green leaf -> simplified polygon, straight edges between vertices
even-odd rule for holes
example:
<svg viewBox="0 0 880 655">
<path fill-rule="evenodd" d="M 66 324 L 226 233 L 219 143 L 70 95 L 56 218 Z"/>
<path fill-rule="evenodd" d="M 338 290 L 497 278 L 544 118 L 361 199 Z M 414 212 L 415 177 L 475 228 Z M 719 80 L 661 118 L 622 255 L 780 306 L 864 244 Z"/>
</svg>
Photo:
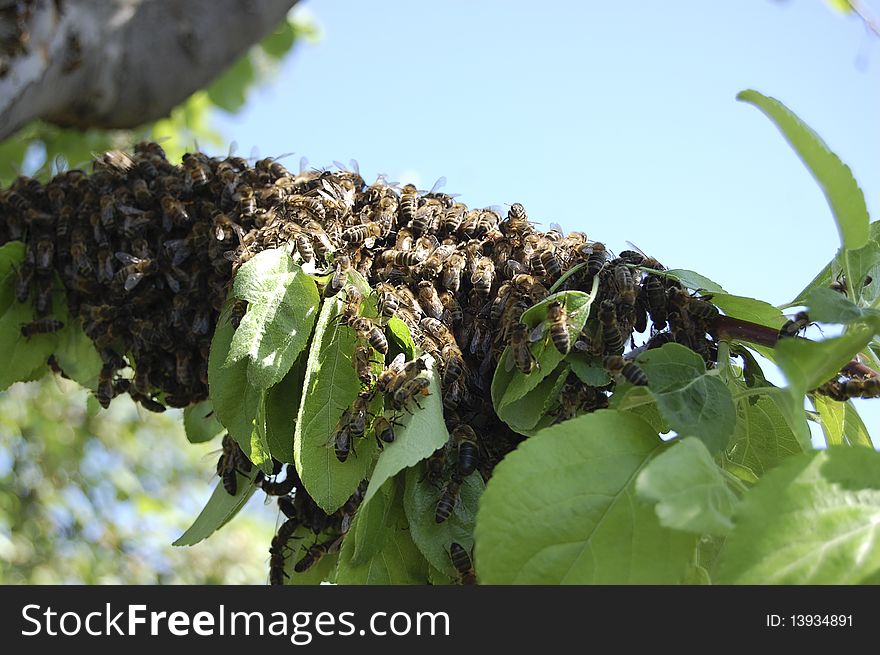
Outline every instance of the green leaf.
<svg viewBox="0 0 880 655">
<path fill-rule="evenodd" d="M 391 338 L 405 354 L 408 360 L 414 359 L 417 355 L 417 350 L 409 329 L 403 321 L 396 317 L 391 317 L 385 326 Z"/>
<path fill-rule="evenodd" d="M 557 350 L 549 336 L 549 331 L 543 340 L 530 345 L 531 350 L 537 361 L 537 368 L 527 375 L 514 368 L 506 370 L 507 359 L 510 355 L 508 346 L 499 360 L 492 383 L 492 399 L 497 412 L 506 406 L 517 402 L 541 384 L 547 376 L 551 375 L 565 356 Z M 567 291 L 552 295 L 525 311 L 522 316 L 522 321 L 532 329 L 546 319 L 547 306 L 554 301 L 564 301 L 568 315 L 569 331 L 572 343 L 583 327 L 590 313 L 590 307 L 598 289 L 598 277 L 596 277 L 590 294 L 578 291 Z"/>
<path fill-rule="evenodd" d="M 745 391 L 737 397 L 736 411 L 737 415 L 736 427 L 726 452 L 727 457 L 733 464 L 744 467 L 758 477 L 788 458 L 800 454 L 810 447 L 809 429 L 802 410 L 795 416 L 789 407 L 790 397 L 784 389 L 764 388 L 757 390 Z"/>
<path fill-rule="evenodd" d="M 841 293 L 828 288 L 816 288 L 808 292 L 803 300 L 803 304 L 807 306 L 810 319 L 822 323 L 849 323 L 863 318 L 877 312 L 861 309 Z"/>
<path fill-rule="evenodd" d="M 736 516 L 736 527 L 728 537 L 720 556 L 717 582 L 727 584 L 858 584 L 880 573 L 880 489 L 876 486 L 880 476 L 880 454 L 870 449 L 834 446 L 826 450 L 804 453 L 787 461 L 769 473 L 743 498 Z M 841 485 L 840 472 L 849 473 Z"/>
<path fill-rule="evenodd" d="M 821 425 L 828 446 L 839 445 L 861 446 L 874 447 L 869 433 L 860 416 L 851 401 L 839 402 L 825 396 L 813 393 L 811 400 L 820 417 Z"/>
<path fill-rule="evenodd" d="M 238 484 L 236 496 L 228 494 L 222 483 L 218 483 L 212 495 L 203 509 L 192 525 L 171 545 L 176 546 L 192 546 L 202 541 L 219 529 L 235 516 L 248 501 L 258 487 L 252 482 L 256 470 L 252 470 L 251 476 L 245 476 L 237 472 Z"/>
<path fill-rule="evenodd" d="M 385 540 L 380 551 L 358 565 L 353 562 L 354 545 L 347 538 L 343 543 L 337 567 L 336 584 L 400 585 L 405 584 L 423 584 L 427 581 L 428 567 L 423 556 L 413 542 L 401 507 L 397 503 L 386 518 Z"/>
<path fill-rule="evenodd" d="M 302 352 L 282 381 L 265 391 L 266 428 L 266 436 L 269 449 L 273 456 L 281 462 L 294 463 L 294 433 L 297 414 L 303 393 L 305 373 L 308 356 L 307 352 Z"/>
<path fill-rule="evenodd" d="M 233 296 L 248 301 L 249 307 L 233 337 L 226 366 L 248 358 L 248 380 L 258 389 L 267 389 L 281 381 L 307 344 L 313 327 L 320 299 L 314 282 L 289 256 L 283 248 L 262 251 L 242 266 L 236 275 L 233 288 Z"/>
<path fill-rule="evenodd" d="M 211 440 L 223 431 L 223 427 L 215 415 L 213 406 L 210 400 L 206 400 L 197 404 L 186 407 L 183 412 L 184 426 L 187 439 L 190 443 L 202 443 Z"/>
<path fill-rule="evenodd" d="M 406 486 L 403 501 L 410 528 L 412 538 L 431 566 L 447 575 L 457 578 L 458 574 L 452 565 L 449 553 L 451 542 L 457 542 L 470 551 L 473 547 L 474 539 L 473 535 L 479 502 L 485 487 L 483 480 L 478 473 L 471 474 L 463 482 L 453 514 L 445 521 L 438 524 L 435 520 L 436 507 L 443 490 L 434 486 L 424 477 L 424 466 L 416 466 L 406 470 Z"/>
<path fill-rule="evenodd" d="M 834 9 L 843 13 L 849 13 L 853 11 L 851 0 L 825 0 L 828 5 Z"/>
<path fill-rule="evenodd" d="M 696 272 L 684 269 L 672 269 L 660 273 L 677 281 L 684 286 L 690 289 L 698 291 L 701 290 L 712 293 L 725 293 L 723 288 L 719 284 Z"/>
<path fill-rule="evenodd" d="M 254 83 L 256 76 L 250 54 L 246 54 L 238 60 L 207 88 L 207 94 L 211 102 L 220 108 L 232 113 L 236 112 L 242 108 L 246 101 L 246 94 L 249 87 Z"/>
<path fill-rule="evenodd" d="M 671 429 L 658 407 L 653 394 L 645 387 L 621 384 L 610 398 L 609 405 L 611 409 L 629 413 L 639 417 L 653 427 L 658 434 L 668 433 Z"/>
<path fill-rule="evenodd" d="M 353 541 L 353 549 L 350 556 L 350 563 L 356 565 L 365 563 L 382 550 L 387 533 L 387 529 L 394 526 L 389 522 L 394 504 L 398 502 L 396 480 L 392 479 L 385 483 L 373 501 L 368 504 L 361 503 L 346 537 L 346 542 Z"/>
<path fill-rule="evenodd" d="M 777 100 L 753 90 L 739 92 L 737 99 L 754 105 L 771 119 L 801 159 L 823 190 L 837 224 L 842 246 L 850 251 L 861 248 L 867 243 L 869 235 L 869 218 L 863 194 L 849 168 L 833 153 L 819 136 L 784 105 Z"/>
<path fill-rule="evenodd" d="M 376 440 L 368 437 L 355 442 L 355 452 L 350 454 L 346 462 L 340 462 L 336 457 L 332 442 L 339 420 L 358 395 L 361 385 L 351 361 L 356 343 L 356 335 L 350 327 L 337 325 L 336 318 L 342 310 L 343 300 L 337 295 L 325 300 L 318 317 L 314 335 L 308 357 L 303 387 L 303 399 L 299 407 L 294 434 L 294 458 L 300 478 L 311 496 L 326 513 L 333 513 L 350 497 L 362 480 L 369 477 L 377 449 Z"/>
<path fill-rule="evenodd" d="M 507 404 L 496 410 L 499 417 L 515 431 L 521 434 L 530 435 L 541 420 L 550 403 L 559 397 L 558 390 L 568 375 L 569 369 L 568 364 L 561 364 L 552 374 L 544 378 L 541 383 L 516 402 Z"/>
<path fill-rule="evenodd" d="M 788 380 L 793 398 L 803 397 L 806 391 L 814 389 L 836 376 L 842 367 L 848 362 L 870 342 L 878 328 L 865 323 L 858 323 L 850 326 L 849 330 L 840 336 L 818 342 L 801 339 L 782 339 L 776 346 L 776 361 Z"/>
<path fill-rule="evenodd" d="M 723 473 L 701 441 L 689 436 L 657 456 L 641 471 L 636 482 L 636 488 L 642 499 L 657 502 L 656 511 L 662 526 L 699 534 L 725 535 L 733 526 L 732 518 L 738 499 L 730 489 Z"/>
<path fill-rule="evenodd" d="M 329 553 L 302 573 L 295 572 L 294 567 L 306 554 L 309 547 L 315 543 L 328 541 L 333 538 L 325 534 L 317 536 L 307 528 L 300 526 L 294 533 L 291 540 L 292 547 L 285 561 L 285 584 L 301 586 L 312 585 L 318 585 L 326 581 L 331 581 L 335 576 L 335 572 L 339 557 L 339 553 Z"/>
<path fill-rule="evenodd" d="M 788 306 L 804 305 L 804 299 L 809 291 L 818 288 L 827 288 L 837 280 L 835 272 L 847 270 L 852 279 L 852 284 L 855 288 L 857 295 L 855 302 L 865 305 L 872 305 L 880 292 L 880 270 L 876 276 L 871 272 L 880 267 L 880 221 L 875 221 L 869 225 L 870 240 L 865 247 L 855 250 L 843 250 L 839 252 Z M 865 286 L 863 284 L 870 273 L 873 279 L 872 284 Z"/>
<path fill-rule="evenodd" d="M 778 308 L 766 302 L 752 298 L 723 293 L 712 294 L 712 302 L 728 316 L 762 325 L 778 328 L 782 326 L 786 319 Z"/>
<path fill-rule="evenodd" d="M 384 446 L 371 477 L 363 502 L 367 503 L 385 483 L 399 472 L 420 462 L 446 443 L 449 437 L 445 424 L 443 415 L 442 394 L 436 370 L 433 366 L 426 372 L 430 382 L 430 395 L 419 400 L 423 409 L 414 408 L 412 415 L 405 413 L 397 419 L 404 426 L 395 428 L 395 441 Z"/>
<path fill-rule="evenodd" d="M 685 574 L 697 541 L 693 536 L 661 527 L 652 505 L 641 500 L 635 492 L 635 479 L 650 459 L 666 448 L 652 428 L 637 417 L 609 410 L 601 410 L 556 425 L 525 441 L 497 465 L 480 503 L 476 529 L 476 570 L 483 584 L 671 584 L 679 582 Z"/>
<path fill-rule="evenodd" d="M 276 60 L 282 59 L 286 53 L 290 50 L 296 39 L 296 31 L 293 24 L 289 20 L 285 19 L 273 32 L 262 39 L 260 45 L 263 51 L 270 57 Z"/>
<path fill-rule="evenodd" d="M 231 301 L 227 300 L 219 318 L 212 340 L 208 364 L 209 393 L 217 418 L 251 461 L 262 468 L 271 467 L 271 458 L 268 452 L 262 451 L 258 440 L 251 439 L 255 435 L 254 421 L 262 401 L 261 392 L 253 387 L 248 380 L 246 360 L 239 361 L 228 367 L 224 366 L 233 337 L 234 331 L 229 321 Z"/>
<path fill-rule="evenodd" d="M 16 382 L 33 380 L 44 372 L 47 359 L 56 349 L 58 341 L 58 333 L 41 334 L 26 338 L 21 333 L 21 326 L 34 320 L 35 314 L 32 305 L 28 303 L 20 303 L 13 301 L 0 318 L 0 352 L 7 353 L 4 364 L 0 369 L 0 392 Z"/>
<path fill-rule="evenodd" d="M 600 363 L 579 353 L 570 353 L 566 358 L 571 368 L 571 370 L 584 384 L 595 387 L 604 387 L 610 383 L 611 379 L 608 373 Z"/>
<path fill-rule="evenodd" d="M 57 344 L 54 354 L 59 365 L 66 375 L 87 389 L 96 389 L 99 375 L 103 366 L 103 362 L 93 342 L 84 332 L 79 319 L 71 318 L 65 304 L 58 309 L 63 309 L 63 316 L 58 317 L 66 324 L 57 334 Z"/>
<path fill-rule="evenodd" d="M 705 443 L 711 452 L 715 453 L 725 447 L 734 430 L 736 422 L 736 411 L 730 390 L 717 376 L 707 373 L 702 358 L 691 350 L 674 342 L 645 352 L 637 359 L 649 379 L 648 388 L 656 399 L 658 408 L 672 430 L 676 431 L 680 437 L 695 436 Z"/>
<path fill-rule="evenodd" d="M 14 298 L 15 274 L 19 266 L 23 263 L 25 255 L 25 246 L 23 242 L 17 241 L 11 241 L 0 247 L 0 314 L 4 313 Z"/>
</svg>

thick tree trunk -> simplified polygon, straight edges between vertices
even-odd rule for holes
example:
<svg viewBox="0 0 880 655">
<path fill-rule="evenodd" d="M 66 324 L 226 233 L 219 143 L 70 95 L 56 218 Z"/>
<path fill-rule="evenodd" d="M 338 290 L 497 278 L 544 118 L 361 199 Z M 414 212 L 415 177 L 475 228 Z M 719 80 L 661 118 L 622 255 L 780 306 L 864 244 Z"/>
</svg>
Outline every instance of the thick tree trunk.
<svg viewBox="0 0 880 655">
<path fill-rule="evenodd" d="M 296 0 L 186 0 L 0 0 L 0 139 L 4 139 L 31 120 L 41 118 L 67 127 L 130 128 L 162 117 L 192 93 L 208 84 L 249 48 L 276 27 Z"/>
</svg>

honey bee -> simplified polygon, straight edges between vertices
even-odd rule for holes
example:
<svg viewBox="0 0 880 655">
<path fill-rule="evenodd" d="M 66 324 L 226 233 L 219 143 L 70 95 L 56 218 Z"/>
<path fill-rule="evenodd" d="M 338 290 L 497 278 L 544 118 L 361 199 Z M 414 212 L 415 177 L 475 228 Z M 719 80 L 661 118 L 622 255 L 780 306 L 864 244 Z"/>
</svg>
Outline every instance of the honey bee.
<svg viewBox="0 0 880 655">
<path fill-rule="evenodd" d="M 555 347 L 561 354 L 565 355 L 570 351 L 571 343 L 568 321 L 568 315 L 564 304 L 558 301 L 554 301 L 548 305 L 546 321 L 539 324 L 532 332 L 529 337 L 529 342 L 535 342 L 541 340 L 548 331 L 551 339 Z"/>
<path fill-rule="evenodd" d="M 382 253 L 380 261 L 384 264 L 389 264 L 400 267 L 409 267 L 418 265 L 424 258 L 424 253 L 411 250 L 387 250 Z"/>
<path fill-rule="evenodd" d="M 377 307 L 381 316 L 388 318 L 395 317 L 400 307 L 398 298 L 392 286 L 383 282 L 377 285 L 375 290 L 377 297 Z"/>
<path fill-rule="evenodd" d="M 288 552 L 288 545 L 295 531 L 302 523 L 294 516 L 289 516 L 285 522 L 279 527 L 277 534 L 273 537 L 270 547 L 270 585 L 283 585 L 285 577 L 288 577 L 285 571 L 285 564 Z M 281 505 L 281 498 L 279 498 L 279 508 Z"/>
<path fill-rule="evenodd" d="M 100 371 L 96 389 L 95 396 L 102 408 L 107 409 L 111 401 L 115 395 L 115 391 L 113 382 L 114 368 L 105 364 Z"/>
<path fill-rule="evenodd" d="M 143 259 L 124 252 L 117 252 L 114 256 L 124 265 L 112 278 L 124 286 L 124 290 L 127 292 L 135 288 L 145 276 L 155 274 L 158 269 L 158 263 L 152 259 Z"/>
<path fill-rule="evenodd" d="M 250 185 L 244 184 L 240 184 L 233 195 L 233 200 L 238 203 L 239 211 L 242 217 L 251 217 L 256 213 L 257 207 L 255 194 L 253 189 Z"/>
<path fill-rule="evenodd" d="M 53 333 L 58 331 L 64 327 L 64 323 L 58 320 L 45 318 L 35 320 L 21 325 L 21 335 L 27 338 L 35 335 Z"/>
<path fill-rule="evenodd" d="M 424 477 L 421 479 L 427 479 L 433 486 L 439 486 L 446 468 L 446 447 L 442 446 L 436 450 L 432 454 L 426 461 L 426 468 Z"/>
<path fill-rule="evenodd" d="M 170 231 L 173 226 L 182 226 L 190 223 L 191 219 L 183 204 L 170 195 L 163 195 L 160 200 L 160 205 L 163 212 L 163 226 L 166 231 Z"/>
<path fill-rule="evenodd" d="M 648 382 L 647 376 L 641 368 L 633 362 L 625 360 L 621 355 L 610 355 L 603 358 L 603 367 L 613 376 L 621 376 L 634 385 L 639 386 L 647 386 Z"/>
<path fill-rule="evenodd" d="M 336 431 L 332 437 L 332 441 L 334 446 L 334 451 L 338 461 L 342 462 L 346 461 L 352 449 L 352 436 L 347 426 L 342 426 Z"/>
<path fill-rule="evenodd" d="M 238 328 L 246 313 L 248 308 L 248 303 L 246 300 L 236 299 L 233 304 L 230 311 L 230 322 L 234 330 Z"/>
<path fill-rule="evenodd" d="M 880 378 L 874 377 L 867 378 L 851 378 L 841 381 L 837 380 L 833 380 L 818 387 L 815 392 L 829 397 L 839 402 L 844 402 L 850 399 L 857 398 L 875 398 L 880 397 Z"/>
<path fill-rule="evenodd" d="M 137 178 L 132 183 L 132 189 L 136 202 L 143 208 L 147 207 L 153 202 L 153 197 L 145 180 Z"/>
<path fill-rule="evenodd" d="M 426 315 L 430 317 L 438 320 L 442 318 L 444 312 L 444 308 L 433 282 L 425 280 L 418 284 L 418 300 Z"/>
<path fill-rule="evenodd" d="M 335 268 L 334 272 L 325 289 L 325 296 L 331 296 L 343 288 L 350 272 L 352 267 L 351 258 L 347 255 L 341 254 L 336 257 Z"/>
<path fill-rule="evenodd" d="M 49 275 L 37 275 L 36 280 L 36 292 L 33 305 L 37 316 L 42 317 L 46 316 L 51 311 L 53 284 L 53 278 Z"/>
<path fill-rule="evenodd" d="M 624 341 L 617 320 L 615 305 L 612 300 L 606 299 L 600 304 L 598 315 L 602 330 L 602 339 L 604 346 L 604 353 L 612 355 L 618 355 L 622 353 L 624 348 Z"/>
<path fill-rule="evenodd" d="M 587 260 L 587 269 L 589 274 L 594 277 L 604 268 L 607 258 L 607 252 L 604 244 L 595 241 L 591 246 L 591 252 Z"/>
<path fill-rule="evenodd" d="M 463 479 L 475 471 L 478 463 L 478 447 L 477 436 L 474 430 L 469 425 L 462 423 L 454 428 L 452 434 L 453 443 L 457 446 L 457 472 L 459 477 Z"/>
<path fill-rule="evenodd" d="M 429 388 L 430 383 L 427 377 L 417 377 L 406 381 L 392 394 L 390 403 L 393 409 L 398 410 L 404 410 L 411 413 L 409 409 L 409 403 L 414 402 L 420 409 L 422 408 L 418 400 L 418 396 L 426 396 L 430 395 Z"/>
<path fill-rule="evenodd" d="M 510 237 L 521 237 L 525 235 L 529 232 L 531 227 L 529 222 L 527 213 L 524 207 L 521 203 L 513 203 L 509 208 L 506 220 L 499 223 L 499 228 L 504 235 Z"/>
<path fill-rule="evenodd" d="M 459 494 L 462 481 L 455 472 L 442 489 L 441 494 L 436 507 L 435 518 L 435 522 L 438 524 L 445 522 L 452 514 L 458 501 Z"/>
<path fill-rule="evenodd" d="M 447 324 L 453 325 L 461 322 L 463 318 L 463 311 L 461 305 L 456 298 L 455 295 L 448 291 L 444 291 L 438 295 L 443 308 L 443 312 L 441 318 Z"/>
<path fill-rule="evenodd" d="M 498 227 L 499 219 L 498 214 L 489 209 L 484 209 L 480 210 L 473 210 L 467 214 L 463 223 L 459 229 L 468 239 L 479 239 L 485 236 Z"/>
<path fill-rule="evenodd" d="M 185 153 L 182 159 L 184 170 L 187 176 L 187 184 L 188 188 L 198 188 L 206 185 L 211 177 L 211 171 L 207 163 L 205 155 L 198 153 Z"/>
<path fill-rule="evenodd" d="M 655 275 L 648 275 L 646 276 L 641 288 L 645 302 L 646 308 L 655 329 L 663 329 L 667 324 L 666 294 L 661 278 Z"/>
<path fill-rule="evenodd" d="M 399 353 L 385 369 L 380 374 L 377 379 L 376 388 L 378 392 L 385 394 L 393 394 L 402 386 L 404 382 L 408 381 L 427 369 L 427 367 L 424 359 L 420 358 L 406 362 L 404 353 Z"/>
<path fill-rule="evenodd" d="M 189 386 L 192 381 L 190 370 L 191 364 L 191 354 L 189 350 L 179 349 L 175 353 L 175 366 L 176 378 L 179 383 L 184 386 Z"/>
<path fill-rule="evenodd" d="M 443 287 L 453 293 L 459 293 L 461 278 L 465 269 L 466 261 L 464 255 L 456 251 L 444 262 L 442 270 L 441 283 Z"/>
<path fill-rule="evenodd" d="M 373 348 L 385 356 L 388 351 L 388 342 L 382 329 L 378 326 L 370 319 L 366 317 L 357 317 L 349 323 L 350 327 L 356 331 L 361 337 L 366 339 Z"/>
<path fill-rule="evenodd" d="M 339 317 L 340 323 L 346 325 L 350 325 L 359 315 L 362 302 L 362 295 L 358 289 L 354 284 L 348 284 L 344 286 L 342 291 L 345 298 Z"/>
<path fill-rule="evenodd" d="M 489 295 L 495 276 L 495 269 L 493 261 L 488 257 L 483 256 L 478 260 L 474 271 L 471 277 L 471 280 L 474 290 L 484 296 Z"/>
<path fill-rule="evenodd" d="M 303 573 L 319 562 L 323 557 L 337 549 L 342 537 L 340 536 L 323 543 L 317 543 L 309 547 L 305 556 L 294 565 L 294 571 L 298 573 Z"/>
<path fill-rule="evenodd" d="M 376 376 L 372 368 L 374 361 L 372 358 L 372 349 L 367 345 L 358 345 L 355 350 L 352 360 L 354 368 L 359 379 L 362 384 L 369 387 L 373 385 L 376 380 Z"/>
<path fill-rule="evenodd" d="M 252 469 L 252 465 L 241 449 L 236 441 L 227 433 L 224 436 L 222 442 L 222 452 L 217 464 L 217 475 L 221 478 L 223 486 L 229 495 L 236 495 L 238 489 L 237 480 L 237 471 L 247 476 Z"/>
<path fill-rule="evenodd" d="M 383 226 L 378 223 L 370 221 L 364 224 L 353 226 L 346 229 L 342 232 L 341 239 L 351 247 L 357 245 L 362 244 L 369 239 L 381 238 L 384 234 Z"/>
<path fill-rule="evenodd" d="M 438 204 L 428 204 L 418 209 L 412 222 L 411 228 L 415 237 L 419 237 L 436 231 L 435 226 L 442 209 Z"/>
<path fill-rule="evenodd" d="M 795 337 L 799 334 L 801 330 L 805 330 L 811 323 L 809 316 L 806 312 L 800 311 L 791 319 L 787 320 L 785 324 L 781 327 L 778 334 L 778 338 L 790 338 Z"/>
<path fill-rule="evenodd" d="M 713 320 L 719 316 L 719 310 L 711 303 L 706 300 L 698 298 L 690 298 L 688 305 L 688 312 L 694 317 L 700 320 L 708 322 Z"/>
<path fill-rule="evenodd" d="M 509 372 L 515 365 L 520 372 L 527 375 L 531 373 L 537 366 L 537 362 L 531 351 L 529 346 L 528 335 L 529 330 L 527 324 L 519 322 L 513 326 L 511 331 L 510 352 L 505 368 Z"/>
<path fill-rule="evenodd" d="M 25 302 L 29 298 L 31 285 L 34 275 L 34 265 L 26 260 L 16 271 L 15 286 L 14 292 L 17 301 L 21 303 Z"/>
<path fill-rule="evenodd" d="M 471 556 L 463 546 L 456 542 L 451 542 L 449 554 L 452 563 L 459 575 L 459 583 L 463 585 L 475 585 L 477 581 Z"/>
<path fill-rule="evenodd" d="M 562 274 L 561 264 L 556 254 L 555 247 L 549 242 L 545 242 L 544 246 L 539 252 L 539 257 L 541 265 L 546 275 L 553 279 L 558 279 Z"/>
<path fill-rule="evenodd" d="M 394 426 L 398 426 L 402 425 L 381 415 L 376 417 L 373 423 L 373 429 L 376 436 L 380 443 L 393 443 L 395 440 Z"/>
<path fill-rule="evenodd" d="M 462 353 L 458 346 L 452 343 L 447 343 L 442 347 L 441 354 L 441 360 L 443 368 L 443 374 L 441 380 L 443 387 L 448 386 L 458 381 L 463 374 L 465 365 Z"/>
<path fill-rule="evenodd" d="M 55 244 L 50 238 L 39 238 L 35 245 L 35 268 L 37 273 L 46 275 L 51 274 L 53 266 L 55 250 Z"/>
<path fill-rule="evenodd" d="M 400 224 L 405 225 L 410 224 L 415 218 L 418 205 L 418 191 L 413 184 L 408 184 L 403 187 L 399 201 L 398 208 L 398 215 Z"/>
</svg>

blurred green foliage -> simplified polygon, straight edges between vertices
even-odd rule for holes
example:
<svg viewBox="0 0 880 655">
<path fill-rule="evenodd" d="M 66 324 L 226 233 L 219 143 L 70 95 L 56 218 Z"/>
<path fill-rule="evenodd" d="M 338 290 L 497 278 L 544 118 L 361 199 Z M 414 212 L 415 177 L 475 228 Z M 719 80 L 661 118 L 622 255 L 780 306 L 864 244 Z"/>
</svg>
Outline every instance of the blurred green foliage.
<svg viewBox="0 0 880 655">
<path fill-rule="evenodd" d="M 177 583 L 188 584 L 241 583 L 266 583 L 268 546 L 274 527 L 274 506 L 263 506 L 261 493 L 251 500 L 250 510 L 225 529 L 223 539 L 210 540 L 195 548 L 172 548 L 170 544 L 186 529 L 215 487 L 214 468 L 218 441 L 195 445 L 186 441 L 179 410 L 156 415 L 141 411 L 125 396 L 117 398 L 108 410 L 102 410 L 78 385 L 53 376 L 34 383 L 18 384 L 0 395 L 0 584 L 122 583 L 127 584 Z"/>
<path fill-rule="evenodd" d="M 262 504 L 265 496 L 258 493 L 235 523 L 225 529 L 223 539 L 209 540 L 195 548 L 174 548 L 170 544 L 188 527 L 216 486 L 215 466 L 219 439 L 194 445 L 187 442 L 180 410 L 158 415 L 140 410 L 126 397 L 116 398 L 109 410 L 102 410 L 86 390 L 54 375 L 39 381 L 15 385 L 0 394 L 0 584 L 264 584 L 267 578 L 269 542 L 274 531 L 275 507 Z M 46 179 L 60 169 L 86 167 L 95 153 L 116 148 L 128 150 L 142 139 L 159 140 L 172 162 L 197 145 L 200 149 L 225 148 L 226 139 L 210 125 L 210 110 L 239 111 L 251 91 L 274 73 L 280 61 L 299 40 L 314 41 L 319 33 L 313 21 L 295 12 L 207 88 L 194 93 L 165 118 L 134 130 L 74 130 L 35 120 L 0 145 L 0 185 L 22 173 Z"/>
</svg>

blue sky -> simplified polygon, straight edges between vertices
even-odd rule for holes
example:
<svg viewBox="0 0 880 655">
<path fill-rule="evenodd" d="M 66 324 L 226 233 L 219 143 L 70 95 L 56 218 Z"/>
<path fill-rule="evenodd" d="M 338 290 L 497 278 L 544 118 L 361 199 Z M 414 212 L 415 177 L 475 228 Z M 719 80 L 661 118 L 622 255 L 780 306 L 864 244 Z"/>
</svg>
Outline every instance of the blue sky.
<svg viewBox="0 0 880 655">
<path fill-rule="evenodd" d="M 868 38 L 859 20 L 833 12 L 822 2 L 775 2 L 768 0 L 660 3 L 451 1 L 418 6 L 402 2 L 359 3 L 324 0 L 300 3 L 315 17 L 323 33 L 318 45 L 300 44 L 272 81 L 253 94 L 247 107 L 236 116 L 218 115 L 215 122 L 245 155 L 255 146 L 263 156 L 294 152 L 284 163 L 294 169 L 303 155 L 316 167 L 355 158 L 368 181 L 380 173 L 427 188 L 441 175 L 448 179 L 445 189 L 473 207 L 522 201 L 533 221 L 581 231 L 619 251 L 628 239 L 670 267 L 691 268 L 715 280 L 731 292 L 781 304 L 791 299 L 837 251 L 837 234 L 823 194 L 773 125 L 755 108 L 734 100 L 738 91 L 751 87 L 781 100 L 814 128 L 851 168 L 863 188 L 872 219 L 880 215 L 880 40 Z"/>
</svg>

